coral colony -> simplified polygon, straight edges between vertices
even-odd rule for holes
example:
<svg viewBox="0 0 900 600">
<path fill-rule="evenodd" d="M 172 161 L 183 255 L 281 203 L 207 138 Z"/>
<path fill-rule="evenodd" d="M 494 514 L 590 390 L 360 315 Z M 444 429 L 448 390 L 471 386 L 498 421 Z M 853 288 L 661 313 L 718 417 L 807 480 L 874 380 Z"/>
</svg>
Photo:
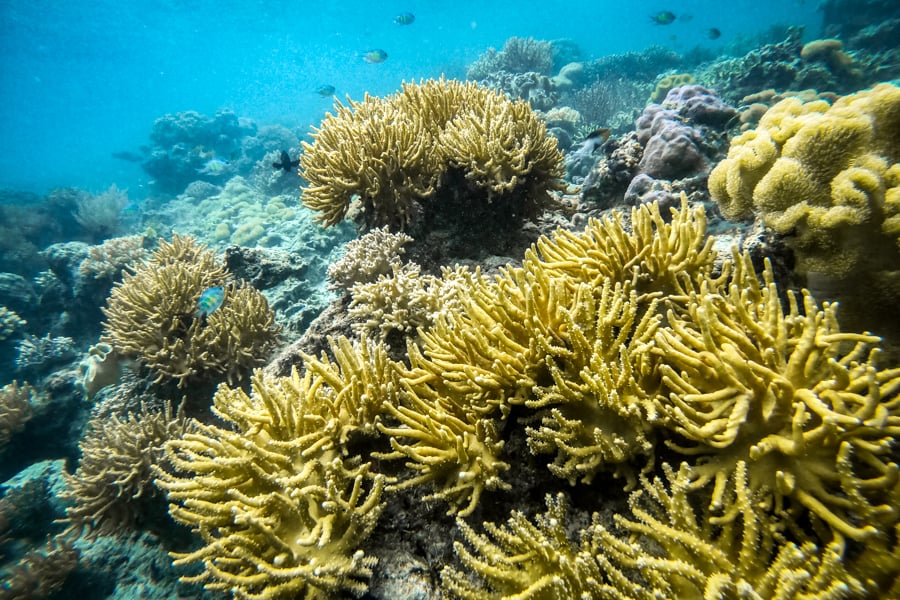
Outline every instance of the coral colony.
<svg viewBox="0 0 900 600">
<path fill-rule="evenodd" d="M 802 43 L 798 31 L 733 57 L 699 60 L 658 49 L 587 60 L 569 44 L 515 37 L 470 65 L 467 81 L 445 78 L 404 82 L 396 93 L 339 101 L 306 138 L 279 126 L 262 127 L 229 111 L 167 115 L 153 123 L 150 145 L 132 158 L 157 179 L 161 197 L 135 208 L 124 190 L 55 192 L 42 203 L 0 205 L 9 241 L 0 251 L 19 271 L 0 274 L 0 335 L 7 383 L 0 389 L 0 460 L 7 478 L 0 497 L 1 597 L 104 597 L 85 588 L 130 591 L 114 564 L 126 564 L 162 596 L 272 600 L 295 598 L 883 598 L 900 596 L 900 350 L 900 189 L 898 51 L 869 30 L 853 30 L 831 1 L 824 17 L 839 37 Z M 659 10 L 648 27 L 673 31 L 691 18 Z M 63 208 L 76 217 L 57 227 L 28 228 Z M 417 32 L 427 21 L 401 12 L 394 31 Z M 388 52 L 373 49 L 362 58 L 380 64 Z M 728 38 L 726 28 L 705 28 L 710 39 Z"/>
</svg>

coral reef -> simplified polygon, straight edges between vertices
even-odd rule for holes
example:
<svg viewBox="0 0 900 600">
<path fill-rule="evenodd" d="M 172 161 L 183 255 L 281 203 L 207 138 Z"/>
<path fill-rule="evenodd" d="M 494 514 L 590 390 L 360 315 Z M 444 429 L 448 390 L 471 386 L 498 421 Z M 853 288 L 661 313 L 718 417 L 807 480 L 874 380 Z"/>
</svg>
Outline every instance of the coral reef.
<svg viewBox="0 0 900 600">
<path fill-rule="evenodd" d="M 33 388 L 26 383 L 19 385 L 17 381 L 0 388 L 0 449 L 4 448 L 9 442 L 13 435 L 23 429 L 28 420 L 32 417 L 33 413 L 31 402 L 35 392 Z"/>
<path fill-rule="evenodd" d="M 386 360 L 382 354 L 348 346 L 336 354 L 337 365 L 322 360 L 305 374 L 276 379 L 254 375 L 252 396 L 222 386 L 216 394 L 213 409 L 229 426 L 198 424 L 197 430 L 167 444 L 166 453 L 173 471 L 158 470 L 158 485 L 168 493 L 171 514 L 176 520 L 192 527 L 205 542 L 199 550 L 176 556 L 175 565 L 203 564 L 203 573 L 182 578 L 187 581 L 203 582 L 209 590 L 229 590 L 239 598 L 277 598 L 300 594 L 306 598 L 329 598 L 343 589 L 361 595 L 376 561 L 360 548 L 381 514 L 384 476 L 370 474 L 370 464 L 341 455 L 340 442 L 354 430 L 372 426 L 371 403 L 390 396 L 390 370 L 377 368 Z"/>
<path fill-rule="evenodd" d="M 442 80 L 404 84 L 402 92 L 383 98 L 366 97 L 363 101 L 337 105 L 337 113 L 328 115 L 315 133 L 313 144 L 305 144 L 299 170 L 308 183 L 302 194 L 303 204 L 320 213 L 318 219 L 326 226 L 335 225 L 346 216 L 354 199 L 358 197 L 360 219 L 368 229 L 387 225 L 391 230 L 406 229 L 433 220 L 449 219 L 451 209 L 456 220 L 464 218 L 466 226 L 456 225 L 464 235 L 467 229 L 483 230 L 486 223 L 496 232 L 535 212 L 545 201 L 546 192 L 561 187 L 562 157 L 545 126 L 524 102 L 512 102 L 501 95 L 476 84 Z M 463 183 L 462 199 L 453 185 Z"/>
<path fill-rule="evenodd" d="M 162 460 L 164 443 L 181 437 L 193 427 L 181 410 L 174 412 L 170 403 L 159 409 L 142 406 L 140 411 L 123 416 L 115 415 L 97 415 L 89 421 L 80 444 L 81 457 L 75 473 L 65 475 L 66 488 L 61 497 L 72 504 L 66 508 L 66 520 L 71 530 L 96 534 L 108 534 L 137 527 L 147 520 L 156 493 L 152 468 Z"/>
<path fill-rule="evenodd" d="M 182 388 L 192 379 L 223 376 L 230 382 L 240 379 L 254 367 L 262 364 L 276 343 L 278 330 L 266 299 L 254 288 L 231 282 L 227 270 L 214 253 L 192 239 L 175 235 L 171 243 L 161 240 L 150 261 L 136 266 L 133 273 L 128 273 L 114 287 L 104 311 L 106 320 L 101 341 L 110 345 L 122 358 L 132 358 L 149 367 L 157 382 L 174 378 Z M 222 305 L 206 317 L 197 313 L 197 302 L 204 290 L 222 285 L 224 294 Z"/>
<path fill-rule="evenodd" d="M 20 329 L 26 324 L 26 321 L 19 317 L 17 313 L 9 309 L 5 306 L 0 306 L 0 341 L 10 338 Z"/>
<path fill-rule="evenodd" d="M 823 101 L 805 102 L 790 97 L 775 105 L 764 115 L 756 129 L 744 133 L 733 140 L 728 155 L 710 174 L 710 193 L 727 219 L 741 219 L 756 215 L 781 235 L 789 235 L 788 242 L 796 253 L 800 269 L 843 277 L 865 271 L 897 270 L 900 262 L 897 245 L 898 204 L 895 199 L 900 181 L 899 155 L 895 143 L 900 127 L 900 88 L 889 84 L 881 84 L 872 89 L 840 98 L 832 106 Z"/>
<path fill-rule="evenodd" d="M 357 284 L 374 282 L 380 275 L 390 274 L 393 264 L 399 262 L 404 251 L 403 246 L 412 241 L 411 237 L 403 233 L 389 233 L 386 227 L 371 230 L 359 238 L 349 242 L 345 247 L 343 256 L 328 267 L 329 288 L 348 290 Z"/>
</svg>

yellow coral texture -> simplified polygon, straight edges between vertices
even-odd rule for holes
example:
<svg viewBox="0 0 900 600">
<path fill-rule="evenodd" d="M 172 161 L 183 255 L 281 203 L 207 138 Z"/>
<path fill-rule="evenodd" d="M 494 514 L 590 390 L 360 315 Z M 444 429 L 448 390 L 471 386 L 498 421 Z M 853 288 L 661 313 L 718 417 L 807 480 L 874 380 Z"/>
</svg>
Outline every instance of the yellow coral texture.
<svg viewBox="0 0 900 600">
<path fill-rule="evenodd" d="M 544 124 L 523 100 L 514 102 L 499 93 L 471 82 L 440 79 L 404 84 L 401 92 L 381 98 L 366 95 L 361 102 L 338 103 L 334 113 L 329 113 L 313 134 L 313 144 L 305 143 L 299 173 L 308 183 L 301 194 L 304 205 L 320 213 L 318 220 L 326 226 L 335 225 L 347 215 L 353 201 L 358 201 L 367 227 L 389 226 L 393 230 L 407 228 L 423 204 L 442 188 L 450 168 L 460 171 L 485 200 L 516 191 L 526 194 L 525 209 L 539 205 L 547 191 L 560 188 L 563 174 L 562 157 Z"/>
<path fill-rule="evenodd" d="M 748 131 L 733 140 L 728 155 L 710 174 L 709 190 L 727 218 L 742 219 L 757 215 L 778 233 L 786 235 L 798 258 L 801 270 L 819 272 L 842 277 L 861 269 L 872 271 L 900 269 L 895 222 L 898 218 L 896 202 L 898 179 L 896 174 L 900 157 L 896 140 L 900 134 L 900 87 L 885 83 L 867 90 L 839 98 L 832 104 L 822 100 L 805 102 L 797 98 L 786 98 L 768 110 L 754 130 Z"/>
</svg>

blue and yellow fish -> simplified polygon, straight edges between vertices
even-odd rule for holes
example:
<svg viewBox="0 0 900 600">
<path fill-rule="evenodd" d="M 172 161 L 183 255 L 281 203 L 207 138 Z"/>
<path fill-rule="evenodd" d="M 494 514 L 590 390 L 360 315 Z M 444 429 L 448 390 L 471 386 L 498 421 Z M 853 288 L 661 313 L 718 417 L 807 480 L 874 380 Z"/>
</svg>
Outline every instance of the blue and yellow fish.
<svg viewBox="0 0 900 600">
<path fill-rule="evenodd" d="M 373 49 L 363 54 L 363 59 L 367 62 L 373 64 L 378 64 L 382 63 L 386 60 L 388 56 L 385 50 L 379 49 Z"/>
<path fill-rule="evenodd" d="M 399 25 L 411 25 L 415 20 L 415 15 L 409 12 L 405 12 L 395 17 L 394 22 Z"/>
<path fill-rule="evenodd" d="M 670 11 L 660 11 L 655 14 L 650 16 L 651 21 L 655 24 L 660 25 L 667 25 L 673 23 L 676 19 L 676 15 Z"/>
<path fill-rule="evenodd" d="M 221 306 L 224 300 L 225 292 L 223 286 L 217 286 L 204 289 L 197 302 L 196 312 L 199 317 L 205 318 L 209 316 Z"/>
</svg>

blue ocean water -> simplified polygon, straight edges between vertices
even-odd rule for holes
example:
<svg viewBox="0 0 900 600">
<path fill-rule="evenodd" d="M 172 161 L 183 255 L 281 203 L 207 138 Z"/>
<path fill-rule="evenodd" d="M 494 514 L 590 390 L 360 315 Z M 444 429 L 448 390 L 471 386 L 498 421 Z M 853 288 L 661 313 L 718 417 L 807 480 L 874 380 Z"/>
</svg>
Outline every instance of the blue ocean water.
<svg viewBox="0 0 900 600">
<path fill-rule="evenodd" d="M 588 59 L 660 45 L 683 51 L 698 45 L 723 51 L 740 39 L 751 39 L 775 25 L 805 25 L 808 38 L 817 36 L 821 20 L 814 1 L 792 0 L 680 0 L 676 2 L 559 1 L 351 2 L 245 1 L 217 0 L 136 2 L 108 0 L 60 3 L 5 0 L 0 7 L 0 142 L 5 150 L 0 156 L 0 187 L 44 193 L 57 186 L 73 186 L 97 192 L 114 184 L 141 198 L 148 180 L 137 165 L 112 158 L 112 152 L 135 149 L 145 143 L 154 120 L 166 114 L 192 110 L 211 115 L 223 107 L 264 124 L 308 127 L 317 123 L 333 102 L 314 93 L 321 84 L 335 85 L 337 98 L 360 99 L 365 92 L 379 96 L 396 90 L 402 81 L 438 76 L 463 77 L 467 66 L 489 47 L 500 48 L 511 35 L 547 40 L 572 39 Z M 388 59 L 382 64 L 367 64 L 360 56 L 375 47 L 387 51 Z M 670 25 L 654 25 L 649 16 L 668 9 L 679 17 Z M 394 16 L 411 11 L 417 19 L 409 27 L 394 24 Z M 719 40 L 709 40 L 705 33 L 712 26 L 723 31 Z"/>
</svg>

